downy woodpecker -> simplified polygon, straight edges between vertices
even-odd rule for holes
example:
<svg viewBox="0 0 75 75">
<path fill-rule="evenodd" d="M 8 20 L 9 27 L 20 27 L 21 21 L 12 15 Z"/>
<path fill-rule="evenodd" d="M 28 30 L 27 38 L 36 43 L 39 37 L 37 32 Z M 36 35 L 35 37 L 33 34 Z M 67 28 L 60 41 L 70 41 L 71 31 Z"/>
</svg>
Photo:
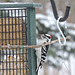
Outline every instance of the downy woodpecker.
<svg viewBox="0 0 75 75">
<path fill-rule="evenodd" d="M 42 67 L 45 61 L 46 57 L 49 47 L 49 45 L 44 45 L 46 46 L 41 47 L 41 52 L 40 50 L 41 54 L 41 57 L 38 58 L 41 58 L 38 66 L 36 70 L 37 75 L 38 73 L 39 68 L 43 68 Z M 44 40 L 43 43 L 44 44 L 51 41 L 51 35 L 47 34 L 42 34 L 41 38 Z M 38 55 L 38 54 L 37 53 L 37 55 Z"/>
</svg>

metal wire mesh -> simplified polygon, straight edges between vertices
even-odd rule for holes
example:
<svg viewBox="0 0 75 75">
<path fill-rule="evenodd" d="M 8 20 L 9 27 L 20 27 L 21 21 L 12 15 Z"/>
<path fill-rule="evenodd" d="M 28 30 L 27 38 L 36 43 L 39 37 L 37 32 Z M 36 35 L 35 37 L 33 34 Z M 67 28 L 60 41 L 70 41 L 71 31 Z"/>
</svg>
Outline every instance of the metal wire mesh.
<svg viewBox="0 0 75 75">
<path fill-rule="evenodd" d="M 9 45 L 7 44 L 14 45 L 26 45 L 27 43 L 26 38 L 27 40 L 26 36 L 27 38 L 26 34 L 27 35 L 26 31 L 26 27 L 27 23 L 26 22 L 27 14 L 27 10 L 25 9 L 4 9 L 2 10 L 1 8 L 0 13 L 0 45 Z M 27 75 L 29 74 L 28 61 L 28 50 L 24 48 L 22 49 L 24 50 L 20 51 L 20 48 L 15 48 L 17 49 L 13 48 L 14 49 L 10 48 L 12 49 L 3 48 L 1 49 L 0 47 L 0 75 Z"/>
</svg>

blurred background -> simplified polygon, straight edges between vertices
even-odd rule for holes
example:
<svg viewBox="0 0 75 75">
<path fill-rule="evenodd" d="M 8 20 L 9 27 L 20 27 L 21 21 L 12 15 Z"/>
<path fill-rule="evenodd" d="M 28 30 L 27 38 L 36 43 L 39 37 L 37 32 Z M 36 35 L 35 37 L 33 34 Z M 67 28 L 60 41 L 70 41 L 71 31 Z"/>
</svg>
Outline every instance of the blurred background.
<svg viewBox="0 0 75 75">
<path fill-rule="evenodd" d="M 53 0 L 55 1 L 59 17 L 60 16 L 64 16 L 64 15 L 66 8 L 67 4 L 69 6 L 71 6 L 71 8 L 69 16 L 67 20 L 66 21 L 66 22 L 61 23 L 60 26 L 65 36 L 69 36 L 70 38 L 70 40 L 67 40 L 67 42 L 65 46 L 60 46 L 60 44 L 58 42 L 54 44 L 50 45 L 50 49 L 49 49 L 46 61 L 42 70 L 39 71 L 39 75 L 40 75 L 41 72 L 42 74 L 43 75 L 63 75 L 64 72 L 64 75 L 75 75 L 75 70 L 74 72 L 75 67 L 74 62 L 75 64 L 75 38 L 74 40 L 75 34 L 75 15 L 74 17 L 75 13 L 74 15 L 75 3 L 74 5 L 75 0 Z M 51 34 L 52 38 L 52 40 L 58 39 L 57 38 L 59 35 L 60 37 L 60 34 L 57 28 L 56 23 L 56 19 L 54 17 L 51 4 L 50 0 L 37 0 L 33 2 L 37 3 L 41 3 L 42 5 L 43 6 L 38 9 L 36 9 L 36 21 L 37 31 L 37 35 L 38 39 L 40 39 L 40 35 L 43 33 L 47 33 Z M 66 24 L 67 28 L 66 30 L 65 26 Z"/>
<path fill-rule="evenodd" d="M 75 61 L 75 13 L 74 15 L 75 7 L 75 0 L 55 0 L 56 5 L 59 17 L 60 16 L 64 16 L 65 10 L 67 5 L 71 6 L 70 14 L 69 15 L 68 19 L 64 22 L 61 23 L 60 26 L 65 36 L 69 36 L 70 37 L 69 41 L 68 39 L 65 46 L 61 46 L 59 43 L 59 42 L 52 44 L 51 44 L 48 52 L 46 61 L 42 69 L 39 70 L 39 75 L 63 75 L 64 72 L 64 75 L 75 75 L 75 63 L 74 65 Z M 54 17 L 51 4 L 50 0 L 0 0 L 0 2 L 22 2 L 37 3 L 41 3 L 42 5 L 41 7 L 37 8 L 36 9 L 36 26 L 37 40 L 37 44 L 39 44 L 38 40 L 39 41 L 41 41 L 40 37 L 42 33 L 43 34 L 47 33 L 50 34 L 52 36 L 52 40 L 56 40 L 59 35 L 60 37 L 60 33 L 58 29 L 57 28 L 56 23 L 56 19 Z M 67 28 L 66 30 L 65 26 L 66 24 Z"/>
</svg>

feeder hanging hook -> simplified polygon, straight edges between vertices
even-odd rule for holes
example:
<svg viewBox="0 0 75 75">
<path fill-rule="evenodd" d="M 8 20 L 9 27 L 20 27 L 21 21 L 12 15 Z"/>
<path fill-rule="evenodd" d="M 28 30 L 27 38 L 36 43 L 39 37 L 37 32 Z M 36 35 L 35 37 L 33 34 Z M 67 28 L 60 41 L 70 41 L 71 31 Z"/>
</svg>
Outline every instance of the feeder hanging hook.
<svg viewBox="0 0 75 75">
<path fill-rule="evenodd" d="M 57 21 L 57 27 L 59 31 L 64 39 L 64 42 L 62 43 L 59 36 L 58 37 L 59 42 L 61 46 L 65 45 L 66 43 L 66 39 L 60 27 L 59 26 L 59 21 L 61 18 L 60 16 Z"/>
<path fill-rule="evenodd" d="M 50 0 L 51 2 L 52 7 L 54 16 L 57 21 L 59 17 L 57 11 L 56 5 L 54 1 L 55 0 Z M 66 9 L 65 14 L 62 18 L 61 17 L 59 21 L 62 22 L 63 22 L 68 18 L 70 9 L 70 6 L 66 6 Z"/>
</svg>

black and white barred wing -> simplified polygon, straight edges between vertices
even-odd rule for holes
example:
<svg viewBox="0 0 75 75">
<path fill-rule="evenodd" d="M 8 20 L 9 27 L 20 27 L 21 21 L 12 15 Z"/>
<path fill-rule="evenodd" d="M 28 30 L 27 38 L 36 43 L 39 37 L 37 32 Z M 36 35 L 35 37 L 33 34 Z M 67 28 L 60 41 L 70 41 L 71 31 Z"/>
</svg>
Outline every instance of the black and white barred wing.
<svg viewBox="0 0 75 75">
<path fill-rule="evenodd" d="M 41 65 L 42 63 L 42 66 L 45 61 L 47 54 L 49 46 L 50 45 L 45 45 L 47 46 L 43 46 L 41 52 Z"/>
<path fill-rule="evenodd" d="M 37 74 L 40 67 L 41 69 L 45 61 L 47 54 L 49 46 L 50 45 L 45 45 L 47 46 L 43 46 L 41 50 L 41 60 L 38 67 L 37 67 L 36 72 Z"/>
</svg>

